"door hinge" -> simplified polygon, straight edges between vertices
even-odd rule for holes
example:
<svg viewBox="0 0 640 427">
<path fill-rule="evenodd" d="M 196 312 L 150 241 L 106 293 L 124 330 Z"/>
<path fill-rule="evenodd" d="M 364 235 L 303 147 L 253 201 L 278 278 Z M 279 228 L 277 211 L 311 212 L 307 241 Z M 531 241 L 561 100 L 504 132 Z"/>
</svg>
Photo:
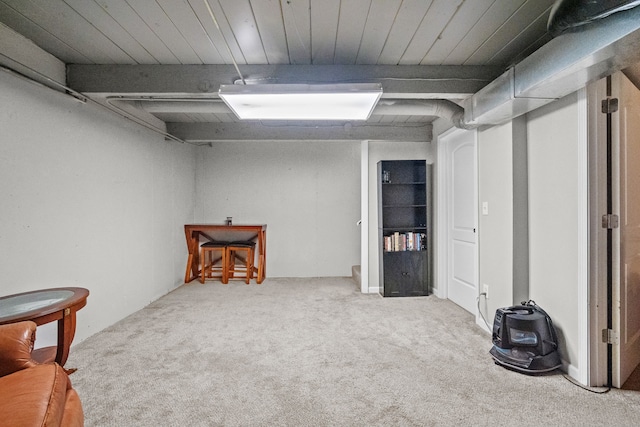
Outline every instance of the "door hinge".
<svg viewBox="0 0 640 427">
<path fill-rule="evenodd" d="M 602 113 L 606 114 L 610 114 L 618 111 L 618 98 L 607 98 L 602 100 Z"/>
<path fill-rule="evenodd" d="M 618 215 L 614 214 L 606 214 L 602 216 L 602 228 L 609 229 L 614 229 L 619 227 L 619 219 Z"/>
<path fill-rule="evenodd" d="M 618 336 L 616 332 L 614 330 L 610 329 L 603 329 L 602 332 L 602 342 L 608 344 L 617 345 L 618 343 Z"/>
</svg>

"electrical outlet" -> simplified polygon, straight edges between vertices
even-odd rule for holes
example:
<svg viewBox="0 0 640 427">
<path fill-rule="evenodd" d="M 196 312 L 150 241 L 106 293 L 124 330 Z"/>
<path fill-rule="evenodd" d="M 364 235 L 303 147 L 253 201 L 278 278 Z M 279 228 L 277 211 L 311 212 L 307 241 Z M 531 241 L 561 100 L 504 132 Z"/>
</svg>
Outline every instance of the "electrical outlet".
<svg viewBox="0 0 640 427">
<path fill-rule="evenodd" d="M 489 285 L 485 284 L 483 284 L 483 288 L 482 292 L 485 294 L 485 298 L 488 299 L 489 299 Z"/>
</svg>

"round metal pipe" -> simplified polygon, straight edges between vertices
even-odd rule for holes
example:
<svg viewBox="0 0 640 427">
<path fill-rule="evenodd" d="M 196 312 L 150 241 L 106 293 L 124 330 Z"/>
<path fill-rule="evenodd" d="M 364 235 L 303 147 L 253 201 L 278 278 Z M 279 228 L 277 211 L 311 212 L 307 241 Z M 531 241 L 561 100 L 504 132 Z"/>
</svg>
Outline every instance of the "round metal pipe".
<svg viewBox="0 0 640 427">
<path fill-rule="evenodd" d="M 372 115 L 408 115 L 441 117 L 450 120 L 457 127 L 470 130 L 471 126 L 464 123 L 464 109 L 450 100 L 392 100 L 382 99 L 373 111 Z M 223 101 L 207 100 L 156 100 L 146 99 L 133 102 L 137 107 L 151 113 L 218 113 L 233 114 Z"/>
</svg>

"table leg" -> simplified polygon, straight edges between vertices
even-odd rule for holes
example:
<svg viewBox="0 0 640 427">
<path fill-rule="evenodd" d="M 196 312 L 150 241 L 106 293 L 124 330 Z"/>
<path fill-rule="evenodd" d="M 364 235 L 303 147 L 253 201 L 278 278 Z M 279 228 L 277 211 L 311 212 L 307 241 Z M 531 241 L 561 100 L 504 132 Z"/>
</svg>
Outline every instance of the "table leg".
<svg viewBox="0 0 640 427">
<path fill-rule="evenodd" d="M 259 233 L 258 244 L 258 269 L 256 283 L 261 284 L 264 280 L 265 276 L 265 272 L 266 256 L 265 257 L 266 249 L 266 231 L 262 231 Z"/>
<path fill-rule="evenodd" d="M 63 310 L 63 317 L 58 321 L 57 328 L 57 341 L 58 341 L 55 361 L 62 366 L 66 363 L 69 353 L 70 346 L 75 335 L 76 323 L 76 317 L 75 312 L 69 308 Z"/>
<path fill-rule="evenodd" d="M 197 232 L 193 232 L 187 244 L 189 253 L 187 263 L 185 275 L 185 284 L 190 282 L 199 276 L 199 257 L 198 248 L 199 236 Z"/>
<path fill-rule="evenodd" d="M 188 256 L 187 264 L 185 274 L 184 281 L 185 283 L 189 283 L 192 279 L 191 273 L 193 260 L 193 255 L 190 253 Z"/>
</svg>

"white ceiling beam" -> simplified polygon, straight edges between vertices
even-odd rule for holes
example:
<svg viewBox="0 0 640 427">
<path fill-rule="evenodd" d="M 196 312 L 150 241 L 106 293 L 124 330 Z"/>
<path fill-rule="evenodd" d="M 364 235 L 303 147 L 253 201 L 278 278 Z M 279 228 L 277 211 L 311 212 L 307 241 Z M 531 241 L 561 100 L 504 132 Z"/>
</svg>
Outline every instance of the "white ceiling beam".
<svg viewBox="0 0 640 427">
<path fill-rule="evenodd" d="M 328 84 L 333 83 L 381 83 L 383 87 L 383 98 L 408 99 L 463 99 L 480 90 L 504 71 L 503 67 L 469 66 L 436 66 L 340 65 L 243 65 L 240 70 L 247 84 L 272 83 Z M 183 96 L 217 97 L 217 92 L 221 84 L 235 84 L 240 78 L 233 65 L 94 65 L 72 64 L 67 66 L 67 84 L 73 89 L 86 94 L 92 93 L 149 96 L 173 95 Z"/>
<path fill-rule="evenodd" d="M 220 123 L 167 123 L 167 132 L 185 141 L 196 143 L 202 143 L 220 141 L 292 140 L 305 141 L 361 141 L 365 140 L 419 142 L 430 142 L 432 138 L 432 125 L 424 123 L 406 124 L 375 124 L 361 125 L 350 123 L 313 123 L 296 121 L 294 125 L 284 122 L 264 122 Z"/>
<path fill-rule="evenodd" d="M 36 45 L 34 43 L 0 22 L 0 65 L 8 68 L 46 85 L 60 90 L 60 85 L 65 85 L 65 64 Z"/>
</svg>

